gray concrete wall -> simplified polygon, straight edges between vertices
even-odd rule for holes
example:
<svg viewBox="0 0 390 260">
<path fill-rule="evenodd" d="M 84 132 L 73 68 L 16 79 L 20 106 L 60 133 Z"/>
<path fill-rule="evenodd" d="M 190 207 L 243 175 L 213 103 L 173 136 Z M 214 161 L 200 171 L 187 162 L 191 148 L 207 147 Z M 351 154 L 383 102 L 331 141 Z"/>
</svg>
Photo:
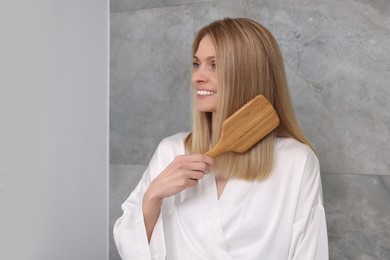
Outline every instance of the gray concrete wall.
<svg viewBox="0 0 390 260">
<path fill-rule="evenodd" d="M 191 58 L 190 49 L 194 34 L 200 27 L 214 20 L 228 16 L 253 18 L 263 24 L 271 30 L 279 43 L 283 54 L 296 113 L 303 129 L 312 142 L 318 153 L 321 165 L 331 259 L 390 259 L 390 90 L 388 81 L 390 77 L 390 3 L 385 0 L 364 0 L 302 0 L 292 1 L 284 0 L 192 1 L 188 0 L 154 1 L 137 1 L 111 0 L 111 102 L 110 147 L 111 151 L 110 200 L 110 229 L 117 217 L 121 215 L 120 205 L 129 194 L 142 173 L 159 141 L 163 138 L 176 132 L 189 130 L 189 101 Z M 110 244 L 110 260 L 119 259 L 111 239 Z"/>
</svg>

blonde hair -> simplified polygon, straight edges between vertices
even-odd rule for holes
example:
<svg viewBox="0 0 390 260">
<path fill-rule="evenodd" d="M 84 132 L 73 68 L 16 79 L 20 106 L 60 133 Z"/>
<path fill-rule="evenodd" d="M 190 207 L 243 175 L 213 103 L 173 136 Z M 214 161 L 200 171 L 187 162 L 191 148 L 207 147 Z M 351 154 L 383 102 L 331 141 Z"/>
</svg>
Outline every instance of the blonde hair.
<svg viewBox="0 0 390 260">
<path fill-rule="evenodd" d="M 217 111 L 213 113 L 197 111 L 195 107 L 196 94 L 194 89 L 193 98 L 193 114 L 192 131 L 185 141 L 186 151 L 190 153 L 203 153 L 216 144 L 220 136 L 222 123 L 226 119 L 241 107 L 257 95 L 262 94 L 271 102 L 280 118 L 280 125 L 243 155 L 231 152 L 225 153 L 215 158 L 213 172 L 218 176 L 225 178 L 238 178 L 248 180 L 260 180 L 268 177 L 272 169 L 274 157 L 274 148 L 276 136 L 291 137 L 310 146 L 308 141 L 299 127 L 295 117 L 288 89 L 284 65 L 278 45 L 271 33 L 262 25 L 252 20 L 244 18 L 226 18 L 214 22 L 202 28 L 197 34 L 193 42 L 192 51 L 193 57 L 197 51 L 200 42 L 206 35 L 210 36 L 215 46 L 218 82 L 218 90 L 219 100 Z"/>
</svg>

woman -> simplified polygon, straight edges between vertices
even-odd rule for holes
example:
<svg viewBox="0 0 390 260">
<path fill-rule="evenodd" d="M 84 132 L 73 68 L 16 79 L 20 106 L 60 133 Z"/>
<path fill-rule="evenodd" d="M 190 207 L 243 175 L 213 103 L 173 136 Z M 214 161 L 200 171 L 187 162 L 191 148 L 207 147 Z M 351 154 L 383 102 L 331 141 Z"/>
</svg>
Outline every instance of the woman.
<svg viewBox="0 0 390 260">
<path fill-rule="evenodd" d="M 122 206 L 124 213 L 114 226 L 114 237 L 122 259 L 222 259 L 265 259 L 269 260 L 300 259 L 328 259 L 326 224 L 322 196 L 320 174 L 318 161 L 295 119 L 287 87 L 287 82 L 282 59 L 277 43 L 269 31 L 261 25 L 249 19 L 233 19 L 227 18 L 210 24 L 199 31 L 193 43 L 193 128 L 191 133 L 180 133 L 165 139 L 161 142 L 139 184 Z M 278 127 L 244 154 L 226 153 L 212 159 L 202 154 L 216 143 L 220 135 L 222 122 L 258 94 L 264 95 L 273 105 L 281 120 Z"/>
</svg>

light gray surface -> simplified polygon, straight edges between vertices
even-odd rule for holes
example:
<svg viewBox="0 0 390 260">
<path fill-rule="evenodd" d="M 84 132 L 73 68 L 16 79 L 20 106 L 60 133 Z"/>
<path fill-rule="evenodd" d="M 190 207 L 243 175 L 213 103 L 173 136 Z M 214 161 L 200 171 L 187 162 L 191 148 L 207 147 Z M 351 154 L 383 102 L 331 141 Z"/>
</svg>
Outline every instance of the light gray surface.
<svg viewBox="0 0 390 260">
<path fill-rule="evenodd" d="M 340 1 L 300 0 L 296 1 L 282 0 L 271 1 L 261 0 L 187 1 L 147 1 L 143 3 L 117 0 L 112 2 L 111 23 L 112 42 L 111 49 L 111 164 L 146 165 L 160 140 L 172 133 L 189 130 L 188 90 L 189 84 L 190 49 L 194 33 L 202 26 L 216 19 L 227 17 L 247 17 L 257 20 L 270 29 L 279 42 L 284 59 L 295 110 L 304 131 L 311 140 L 318 153 L 322 172 L 326 172 L 323 183 L 328 221 L 331 259 L 390 259 L 388 244 L 390 229 L 388 219 L 389 212 L 388 193 L 390 169 L 390 91 L 388 82 L 390 75 L 390 6 L 387 0 L 348 0 Z M 145 86 L 147 90 L 135 90 L 133 86 Z"/>
<path fill-rule="evenodd" d="M 0 58 L 0 260 L 108 260 L 108 176 L 109 168 L 108 147 L 109 123 L 108 119 L 109 99 L 109 1 L 68 0 L 64 1 L 0 1 L 0 29 L 1 33 Z"/>
</svg>

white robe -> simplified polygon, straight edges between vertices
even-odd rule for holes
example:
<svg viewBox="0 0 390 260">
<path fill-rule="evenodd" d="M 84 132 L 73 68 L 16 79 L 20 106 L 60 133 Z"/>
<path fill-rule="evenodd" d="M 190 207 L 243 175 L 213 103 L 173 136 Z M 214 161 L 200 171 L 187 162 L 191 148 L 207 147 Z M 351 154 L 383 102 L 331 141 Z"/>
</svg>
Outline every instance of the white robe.
<svg viewBox="0 0 390 260">
<path fill-rule="evenodd" d="M 123 260 L 135 259 L 202 260 L 229 260 L 233 259 L 248 260 L 254 259 L 275 260 L 328 260 L 327 232 L 318 159 L 309 147 L 291 138 L 277 138 L 275 150 L 275 163 L 270 178 L 263 181 L 247 181 L 235 179 L 229 180 L 219 200 L 217 194 L 215 176 L 208 174 L 200 181 L 196 187 L 187 189 L 171 197 L 164 199 L 160 215 L 154 228 L 150 245 L 148 241 L 143 220 L 142 205 L 143 195 L 150 182 L 161 173 L 176 156 L 185 154 L 184 139 L 187 133 L 180 133 L 163 140 L 159 145 L 138 185 L 122 206 L 124 213 L 117 221 L 114 227 L 114 237 L 119 253 Z"/>
</svg>

